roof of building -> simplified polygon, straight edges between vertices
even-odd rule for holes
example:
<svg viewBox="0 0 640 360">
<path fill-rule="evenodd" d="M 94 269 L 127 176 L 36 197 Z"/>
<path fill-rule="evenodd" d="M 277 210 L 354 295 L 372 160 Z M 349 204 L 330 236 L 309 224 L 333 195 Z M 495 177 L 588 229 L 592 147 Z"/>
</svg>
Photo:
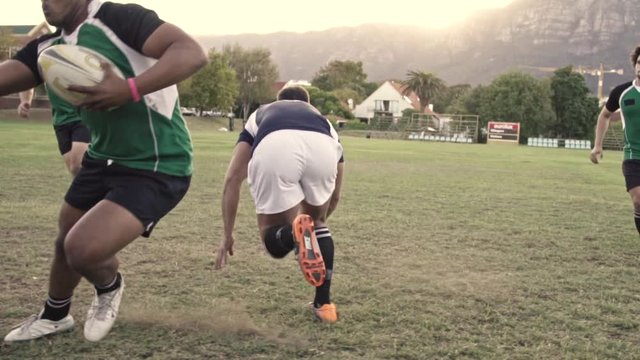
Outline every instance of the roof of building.
<svg viewBox="0 0 640 360">
<path fill-rule="evenodd" d="M 28 35 L 28 33 L 37 25 L 0 25 L 0 31 L 3 32 L 9 33 L 13 35 Z"/>
<path fill-rule="evenodd" d="M 10 34 L 11 35 L 20 41 L 20 45 L 23 46 L 32 39 L 45 34 L 51 33 L 52 31 L 48 24 L 43 21 L 42 23 L 34 25 L 0 25 L 0 33 Z"/>
<path fill-rule="evenodd" d="M 393 86 L 396 91 L 404 96 L 405 100 L 407 100 L 412 106 L 414 108 L 417 110 L 421 110 L 421 105 L 419 99 L 419 97 L 413 91 L 409 91 L 409 92 L 405 94 L 406 86 L 404 86 L 401 82 L 393 80 L 389 80 L 388 82 Z"/>
<path fill-rule="evenodd" d="M 286 81 L 276 81 L 276 82 L 272 84 L 272 88 L 275 94 L 276 92 L 276 94 L 286 85 Z"/>
</svg>

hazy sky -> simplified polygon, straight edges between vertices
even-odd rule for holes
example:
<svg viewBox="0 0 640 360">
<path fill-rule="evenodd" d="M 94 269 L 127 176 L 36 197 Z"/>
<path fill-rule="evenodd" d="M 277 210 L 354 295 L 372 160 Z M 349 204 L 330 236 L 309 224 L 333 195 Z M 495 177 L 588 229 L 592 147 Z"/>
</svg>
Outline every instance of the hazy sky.
<svg viewBox="0 0 640 360">
<path fill-rule="evenodd" d="M 176 24 L 192 35 L 218 34 L 265 33 L 280 31 L 303 32 L 341 26 L 354 26 L 366 23 L 381 23 L 404 24 L 441 28 L 459 22 L 469 15 L 478 10 L 503 7 L 516 0 L 411 0 L 405 1 L 335 0 L 312 1 L 298 0 L 230 0 L 223 1 L 201 0 L 115 0 L 121 3 L 133 2 L 155 10 L 163 20 Z M 44 20 L 41 10 L 41 0 L 0 0 L 3 9 L 0 13 L 0 25 L 27 25 L 36 24 Z"/>
</svg>

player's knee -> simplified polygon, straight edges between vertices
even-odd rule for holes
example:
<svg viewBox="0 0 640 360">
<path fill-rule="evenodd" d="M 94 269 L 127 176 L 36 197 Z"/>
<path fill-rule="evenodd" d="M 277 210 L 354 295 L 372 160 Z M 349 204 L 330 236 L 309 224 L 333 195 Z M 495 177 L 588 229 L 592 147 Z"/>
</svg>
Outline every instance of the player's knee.
<svg viewBox="0 0 640 360">
<path fill-rule="evenodd" d="M 277 247 L 270 246 L 270 244 L 266 243 L 265 242 L 265 247 L 266 249 L 268 254 L 272 257 L 276 259 L 281 259 L 285 257 L 291 250 L 288 250 Z"/>
<path fill-rule="evenodd" d="M 69 171 L 71 175 L 75 177 L 77 175 L 81 168 L 81 163 L 80 161 L 74 162 L 76 161 L 71 161 L 68 165 L 68 171 Z"/>
<path fill-rule="evenodd" d="M 261 240 L 267 252 L 272 258 L 277 259 L 281 259 L 285 257 L 293 249 L 287 249 L 282 246 L 280 242 L 274 239 L 265 239 Z"/>
<path fill-rule="evenodd" d="M 75 167 L 71 167 L 69 170 L 70 174 L 75 177 L 77 175 L 81 168 L 82 167 L 79 166 Z"/>
<path fill-rule="evenodd" d="M 635 193 L 632 198 L 633 205 L 636 212 L 640 212 L 640 194 L 636 195 Z"/>
<path fill-rule="evenodd" d="M 92 268 L 92 266 L 99 262 L 94 253 L 88 248 L 84 246 L 81 246 L 82 241 L 77 241 L 72 238 L 67 238 L 64 244 L 64 253 L 68 266 L 77 272 L 82 273 L 87 270 Z"/>
<path fill-rule="evenodd" d="M 55 254 L 61 256 L 59 255 L 64 256 L 65 249 L 64 248 L 64 236 L 60 235 L 56 238 L 56 239 L 54 243 L 54 248 Z"/>
<path fill-rule="evenodd" d="M 76 146 L 74 142 L 73 148 L 63 155 L 65 164 L 70 174 L 75 177 L 81 169 L 83 156 L 84 156 L 84 148 Z"/>
<path fill-rule="evenodd" d="M 77 246 L 72 246 L 65 243 L 64 248 L 64 255 L 68 265 L 72 270 L 78 271 L 84 267 L 86 262 L 84 254 L 80 250 Z"/>
<path fill-rule="evenodd" d="M 277 225 L 266 229 L 262 234 L 263 243 L 268 254 L 274 258 L 279 259 L 284 258 L 289 252 L 293 250 L 293 239 L 287 240 L 282 239 L 287 237 L 291 238 L 291 227 L 281 225 Z M 291 247 L 285 244 L 291 242 Z M 283 232 L 287 232 L 290 234 L 283 234 Z"/>
</svg>

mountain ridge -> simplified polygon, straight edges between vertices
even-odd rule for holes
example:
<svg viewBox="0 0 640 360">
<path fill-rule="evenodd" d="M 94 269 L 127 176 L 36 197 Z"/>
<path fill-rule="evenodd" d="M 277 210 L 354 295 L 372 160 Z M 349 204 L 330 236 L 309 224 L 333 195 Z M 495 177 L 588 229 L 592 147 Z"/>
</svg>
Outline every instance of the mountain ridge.
<svg viewBox="0 0 640 360">
<path fill-rule="evenodd" d="M 498 75 L 507 71 L 518 69 L 531 72 L 537 76 L 549 76 L 543 71 L 532 71 L 532 67 L 557 68 L 569 65 L 597 68 L 602 62 L 607 69 L 624 69 L 625 75 L 605 74 L 605 92 L 616 84 L 628 80 L 633 69 L 627 54 L 639 43 L 640 33 L 640 2 L 633 0 L 518 0 L 501 9 L 485 10 L 452 27 L 445 29 L 432 29 L 406 25 L 366 24 L 354 27 L 342 27 L 301 33 L 285 32 L 196 37 L 204 47 L 220 49 L 226 45 L 238 44 L 246 48 L 265 47 L 271 51 L 273 61 L 278 67 L 281 80 L 298 79 L 311 80 L 318 70 L 332 60 L 347 60 L 362 61 L 364 70 L 370 81 L 405 78 L 407 70 L 431 71 L 450 85 L 465 83 L 475 85 L 488 83 Z M 587 84 L 594 90 L 597 83 L 597 76 L 586 76 Z"/>
</svg>

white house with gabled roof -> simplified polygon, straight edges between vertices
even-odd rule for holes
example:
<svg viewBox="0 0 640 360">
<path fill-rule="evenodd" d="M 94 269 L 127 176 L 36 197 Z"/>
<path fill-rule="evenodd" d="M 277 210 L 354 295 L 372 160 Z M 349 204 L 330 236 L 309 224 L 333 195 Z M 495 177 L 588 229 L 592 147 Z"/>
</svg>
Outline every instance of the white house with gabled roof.
<svg viewBox="0 0 640 360">
<path fill-rule="evenodd" d="M 404 86 L 399 81 L 391 80 L 387 80 L 376 90 L 360 104 L 356 105 L 353 113 L 356 118 L 367 121 L 373 118 L 376 114 L 381 114 L 395 118 L 402 118 L 402 112 L 406 109 L 414 109 L 420 112 L 420 105 L 418 96 L 413 91 L 407 95 L 403 95 Z"/>
</svg>

